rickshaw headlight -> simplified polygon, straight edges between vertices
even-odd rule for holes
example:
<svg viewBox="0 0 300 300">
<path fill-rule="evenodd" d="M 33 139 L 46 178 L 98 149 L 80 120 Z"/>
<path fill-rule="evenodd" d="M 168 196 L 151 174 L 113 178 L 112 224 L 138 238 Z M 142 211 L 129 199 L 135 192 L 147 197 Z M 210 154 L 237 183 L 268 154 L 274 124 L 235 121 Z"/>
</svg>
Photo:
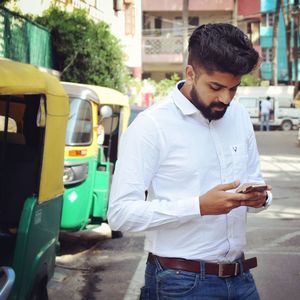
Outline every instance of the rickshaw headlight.
<svg viewBox="0 0 300 300">
<path fill-rule="evenodd" d="M 65 162 L 64 171 L 63 182 L 64 180 L 64 185 L 68 185 L 80 183 L 86 179 L 88 174 L 88 164 L 87 160 L 82 162 Z"/>
<path fill-rule="evenodd" d="M 64 174 L 63 178 L 64 184 L 67 184 L 73 181 L 75 176 L 74 172 L 72 171 L 72 167 L 64 167 Z"/>
</svg>

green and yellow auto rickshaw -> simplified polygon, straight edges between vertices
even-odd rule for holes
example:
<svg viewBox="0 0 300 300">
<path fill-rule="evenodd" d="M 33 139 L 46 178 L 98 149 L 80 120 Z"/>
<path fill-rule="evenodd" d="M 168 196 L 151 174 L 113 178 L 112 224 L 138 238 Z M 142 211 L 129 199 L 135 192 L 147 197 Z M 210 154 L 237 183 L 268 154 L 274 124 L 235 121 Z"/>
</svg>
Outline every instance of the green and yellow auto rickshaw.
<svg viewBox="0 0 300 300">
<path fill-rule="evenodd" d="M 63 85 L 70 99 L 70 112 L 66 137 L 64 181 L 65 188 L 61 226 L 62 230 L 78 230 L 85 229 L 94 225 L 99 226 L 102 222 L 107 220 L 107 209 L 110 183 L 114 165 L 117 159 L 118 147 L 119 140 L 122 133 L 127 128 L 130 111 L 128 101 L 128 97 L 113 89 L 97 86 L 63 82 Z"/>
<path fill-rule="evenodd" d="M 14 272 L 15 278 L 9 299 L 23 300 L 32 299 L 47 299 L 47 284 L 54 272 L 56 254 L 61 216 L 64 185 L 62 180 L 63 176 L 65 135 L 69 111 L 69 102 L 66 94 L 60 82 L 54 77 L 37 69 L 33 66 L 2 59 L 0 59 L 0 199 L 0 265 L 2 270 L 12 282 Z M 3 285 L 3 290 L 7 290 L 7 285 Z"/>
</svg>

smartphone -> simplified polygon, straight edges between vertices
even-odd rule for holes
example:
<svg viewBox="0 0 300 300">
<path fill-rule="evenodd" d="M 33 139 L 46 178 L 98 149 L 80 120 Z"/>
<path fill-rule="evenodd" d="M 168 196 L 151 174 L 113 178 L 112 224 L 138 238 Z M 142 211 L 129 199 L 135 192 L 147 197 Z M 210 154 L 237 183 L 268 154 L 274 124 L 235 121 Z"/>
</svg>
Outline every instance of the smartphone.
<svg viewBox="0 0 300 300">
<path fill-rule="evenodd" d="M 264 184 L 257 184 L 245 183 L 238 187 L 236 190 L 237 193 L 243 193 L 258 192 L 262 192 L 267 190 L 268 188 L 268 186 Z"/>
</svg>

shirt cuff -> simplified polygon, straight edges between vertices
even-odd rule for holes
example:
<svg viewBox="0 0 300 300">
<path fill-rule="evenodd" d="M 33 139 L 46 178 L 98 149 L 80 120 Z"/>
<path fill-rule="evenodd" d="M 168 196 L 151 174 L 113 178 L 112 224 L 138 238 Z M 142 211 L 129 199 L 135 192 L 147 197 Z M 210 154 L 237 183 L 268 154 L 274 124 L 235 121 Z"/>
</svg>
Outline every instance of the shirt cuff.
<svg viewBox="0 0 300 300">
<path fill-rule="evenodd" d="M 273 197 L 272 198 L 272 193 L 269 191 L 267 191 L 267 197 L 266 201 L 263 206 L 265 208 L 269 207 L 272 203 Z"/>
<path fill-rule="evenodd" d="M 196 197 L 185 198 L 184 200 L 177 201 L 177 205 L 176 209 L 177 209 L 178 216 L 184 217 L 187 216 L 200 215 L 200 210 L 199 197 L 196 196 Z"/>
</svg>

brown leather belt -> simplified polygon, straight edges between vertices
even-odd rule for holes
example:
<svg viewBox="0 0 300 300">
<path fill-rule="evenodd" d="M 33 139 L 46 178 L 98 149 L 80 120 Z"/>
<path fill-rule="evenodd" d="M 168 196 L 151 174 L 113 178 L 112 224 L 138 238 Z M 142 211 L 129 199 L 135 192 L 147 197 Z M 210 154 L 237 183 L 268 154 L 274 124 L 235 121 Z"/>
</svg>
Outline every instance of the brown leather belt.
<svg viewBox="0 0 300 300">
<path fill-rule="evenodd" d="M 156 258 L 160 264 L 163 268 L 167 268 L 197 273 L 200 273 L 201 269 L 201 265 L 199 261 L 189 260 L 178 258 L 170 258 L 157 256 L 151 253 L 149 253 L 147 262 L 154 263 Z M 241 268 L 239 262 L 224 264 L 211 263 L 205 262 L 205 274 L 215 275 L 221 277 L 226 277 L 237 276 L 240 272 Z M 249 259 L 242 259 L 243 272 L 246 272 L 253 268 L 257 267 L 257 259 L 258 258 L 254 257 Z"/>
</svg>

